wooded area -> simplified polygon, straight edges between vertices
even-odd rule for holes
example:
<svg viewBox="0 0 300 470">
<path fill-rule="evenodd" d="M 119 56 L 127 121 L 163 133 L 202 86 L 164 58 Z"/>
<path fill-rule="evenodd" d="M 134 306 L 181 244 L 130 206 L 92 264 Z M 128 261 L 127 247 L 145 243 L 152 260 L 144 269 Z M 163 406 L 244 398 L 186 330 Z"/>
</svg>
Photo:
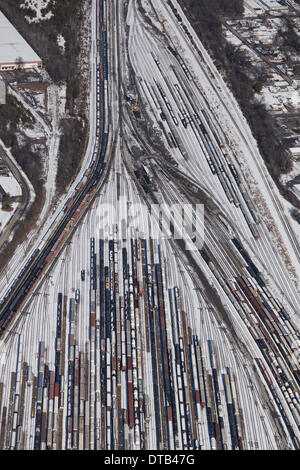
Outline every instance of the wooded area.
<svg viewBox="0 0 300 470">
<path fill-rule="evenodd" d="M 63 132 L 60 142 L 59 153 L 60 151 L 60 158 L 58 164 L 57 181 L 57 185 L 59 192 L 63 192 L 67 183 L 70 181 L 70 176 L 75 174 L 79 165 L 83 152 L 87 136 L 86 125 L 85 121 L 81 121 L 73 119 L 64 119 L 61 125 Z"/>
<path fill-rule="evenodd" d="M 17 246 L 25 239 L 27 233 L 34 225 L 38 217 L 44 201 L 44 182 L 41 177 L 42 171 L 42 165 L 40 156 L 32 151 L 29 142 L 25 143 L 19 144 L 16 135 L 18 125 L 29 125 L 33 123 L 33 119 L 30 113 L 24 109 L 20 103 L 12 95 L 8 94 L 6 98 L 6 105 L 0 106 L 0 139 L 4 142 L 5 146 L 10 148 L 15 159 L 24 171 L 34 187 L 36 197 L 26 214 L 26 220 L 22 220 L 18 221 L 14 229 L 14 238 L 4 246 L 0 254 L 0 265 L 4 266 L 7 262 Z"/>
</svg>

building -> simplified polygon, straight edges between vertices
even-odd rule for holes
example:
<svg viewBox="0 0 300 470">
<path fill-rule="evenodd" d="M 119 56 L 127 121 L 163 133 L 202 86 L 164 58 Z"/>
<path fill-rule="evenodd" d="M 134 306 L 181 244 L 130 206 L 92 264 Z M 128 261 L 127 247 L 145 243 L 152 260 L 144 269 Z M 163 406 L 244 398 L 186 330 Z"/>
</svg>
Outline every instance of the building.
<svg viewBox="0 0 300 470">
<path fill-rule="evenodd" d="M 244 2 L 246 7 L 253 13 L 257 15 L 261 15 L 265 13 L 265 9 L 262 6 L 262 5 L 257 4 L 255 0 L 247 0 Z"/>
<path fill-rule="evenodd" d="M 27 69 L 36 67 L 41 68 L 42 66 L 42 61 L 38 55 L 34 51 L 0 10 L 0 71 L 13 70 L 21 68 Z"/>
<path fill-rule="evenodd" d="M 300 157 L 300 147 L 293 147 L 289 148 L 289 149 L 293 157 L 296 158 Z"/>
<path fill-rule="evenodd" d="M 287 5 L 281 1 L 277 0 L 260 0 L 261 3 L 269 9 L 275 11 L 283 11 L 288 12 L 289 9 Z"/>
</svg>

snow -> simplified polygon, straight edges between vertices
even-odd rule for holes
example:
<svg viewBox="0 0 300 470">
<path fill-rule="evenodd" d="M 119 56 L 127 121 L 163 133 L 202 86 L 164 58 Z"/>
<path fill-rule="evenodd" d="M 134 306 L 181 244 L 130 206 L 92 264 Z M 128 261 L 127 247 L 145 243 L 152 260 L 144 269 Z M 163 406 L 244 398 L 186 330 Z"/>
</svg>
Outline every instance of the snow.
<svg viewBox="0 0 300 470">
<path fill-rule="evenodd" d="M 293 190 L 297 197 L 300 199 L 300 184 L 295 185 L 293 186 Z"/>
<path fill-rule="evenodd" d="M 22 191 L 20 186 L 16 180 L 13 176 L 0 176 L 0 186 L 2 186 L 3 190 L 11 196 L 18 196 L 22 195 Z"/>
<path fill-rule="evenodd" d="M 281 110 L 285 112 L 291 111 L 291 107 L 298 109 L 300 106 L 300 100 L 299 91 L 296 91 L 293 86 L 288 85 L 287 81 L 281 80 L 275 80 L 274 85 L 262 87 L 261 95 L 267 106 L 267 109 Z M 273 109 L 278 108 L 280 109 Z"/>
<path fill-rule="evenodd" d="M 262 90 L 262 99 L 266 106 L 266 109 L 276 111 L 284 111 L 284 109 L 279 97 L 277 94 L 271 92 L 270 87 L 267 87 Z M 261 98 L 261 97 L 260 93 L 255 96 L 259 99 Z"/>
<path fill-rule="evenodd" d="M 271 10 L 288 10 L 288 7 L 285 5 L 280 4 L 277 0 L 260 0 L 260 2 L 259 3 Z"/>
<path fill-rule="evenodd" d="M 20 101 L 25 109 L 29 110 L 32 115 L 35 119 L 42 127 L 47 135 L 49 135 L 50 131 L 49 126 L 36 110 L 31 106 L 17 90 L 18 89 L 12 88 L 12 86 L 8 87 L 8 92 L 12 94 L 18 101 Z"/>
<path fill-rule="evenodd" d="M 291 98 L 291 102 L 294 107 L 298 109 L 299 107 L 300 109 L 300 95 L 299 91 L 297 91 L 295 90 L 292 95 Z"/>
<path fill-rule="evenodd" d="M 11 211 L 6 211 L 0 210 L 0 233 L 3 233 L 3 231 L 5 227 L 6 226 L 13 215 L 18 205 L 18 203 L 12 203 L 11 206 L 14 209 Z"/>
<path fill-rule="evenodd" d="M 42 60 L 40 58 L 33 50 L 0 10 L 0 63 L 6 64 L 7 63 L 16 63 L 16 59 L 21 58 L 23 62 L 39 62 Z"/>
<path fill-rule="evenodd" d="M 245 7 L 249 7 L 255 10 L 256 14 L 261 14 L 265 12 L 265 8 L 263 8 L 261 4 L 255 0 L 245 0 L 244 5 Z"/>
<path fill-rule="evenodd" d="M 242 41 L 235 35 L 230 31 L 225 30 L 225 35 L 228 42 L 229 42 L 235 46 L 240 46 L 242 45 Z"/>
<path fill-rule="evenodd" d="M 44 16 L 43 10 L 49 6 L 50 0 L 24 0 L 24 4 L 23 2 L 19 7 L 25 9 L 30 10 L 35 13 L 35 16 L 31 17 L 25 16 L 26 20 L 30 23 L 36 23 L 40 21 L 49 20 L 53 15 L 52 11 L 47 12 Z"/>
<path fill-rule="evenodd" d="M 195 53 L 193 46 L 187 43 L 185 35 L 178 35 L 173 28 L 173 19 L 170 15 L 166 6 L 155 0 L 156 10 L 168 20 L 164 23 L 169 35 L 173 36 L 173 42 L 184 58 L 189 68 L 193 70 L 193 76 L 210 105 L 210 108 L 230 142 L 230 146 L 242 168 L 243 174 L 247 175 L 248 185 L 251 189 L 251 193 L 258 195 L 261 215 L 272 230 L 268 233 L 289 270 L 290 276 L 297 283 L 300 277 L 299 246 L 299 230 L 292 229 L 292 219 L 285 209 L 288 203 L 280 194 L 270 175 L 260 154 L 256 143 L 248 124 L 232 94 L 227 87 L 211 58 L 201 43 L 194 30 L 190 27 L 180 6 L 176 0 L 172 2 L 188 28 L 202 56 L 202 62 L 199 66 L 199 54 Z"/>
<path fill-rule="evenodd" d="M 28 100 L 28 95 L 24 94 L 24 90 L 15 88 L 16 89 L 9 88 L 9 92 L 13 94 L 32 115 L 35 119 L 35 124 L 33 128 L 22 128 L 23 134 L 32 139 L 44 139 L 46 148 L 47 149 L 44 164 L 45 173 L 43 177 L 45 181 L 45 202 L 38 222 L 42 222 L 46 215 L 55 193 L 56 185 L 57 161 L 60 135 L 59 126 L 60 119 L 65 110 L 65 97 L 66 85 L 49 85 L 47 89 L 47 121 L 45 118 L 45 107 L 42 113 L 37 111 L 34 100 Z M 44 103 L 44 94 L 38 94 L 34 96 L 41 96 Z M 22 134 L 18 139 L 22 138 Z M 40 151 L 40 147 L 36 151 Z"/>
<path fill-rule="evenodd" d="M 66 42 L 64 38 L 60 33 L 57 37 L 57 42 L 60 48 L 64 51 L 65 51 L 65 42 Z"/>
<path fill-rule="evenodd" d="M 297 89 L 297 84 L 293 82 L 291 85 L 279 75 L 275 73 L 271 73 L 269 79 L 273 79 L 273 83 L 269 85 L 267 84 L 263 87 L 261 92 L 255 96 L 260 101 L 262 100 L 265 104 L 267 109 L 273 111 L 290 112 L 291 108 L 298 109 L 300 108 L 300 94 Z M 227 41 L 232 44 L 239 47 L 247 53 L 253 63 L 261 65 L 262 61 L 257 52 L 245 45 L 243 43 L 233 32 L 224 28 Z M 275 33 L 274 28 L 270 30 L 259 24 L 259 27 L 256 27 L 256 32 L 251 33 L 256 37 L 260 36 L 260 41 L 266 44 L 272 42 Z M 247 41 L 250 42 L 256 41 L 247 34 Z M 270 60 L 274 62 L 277 57 L 282 57 L 279 55 Z M 245 30 L 243 32 L 245 37 L 246 35 Z"/>
<path fill-rule="evenodd" d="M 34 100 L 36 101 L 37 107 L 37 108 L 41 108 L 44 109 L 45 105 L 45 97 L 44 93 L 38 93 L 34 95 Z"/>
<path fill-rule="evenodd" d="M 94 130 L 96 126 L 97 114 L 94 106 L 88 106 L 89 122 L 89 138 L 86 153 L 79 172 L 76 179 L 67 190 L 65 194 L 59 198 L 51 208 L 52 212 L 47 213 L 48 217 L 44 217 L 44 225 L 40 227 L 41 235 L 37 240 L 38 233 L 36 228 L 29 233 L 26 240 L 16 248 L 15 254 L 11 259 L 6 267 L 5 273 L 1 273 L 0 280 L 0 285 L 2 296 L 6 293 L 10 287 L 17 270 L 21 269 L 37 247 L 48 234 L 54 224 L 63 217 L 65 203 L 74 193 L 76 186 L 83 177 L 84 173 L 90 165 L 93 158 L 93 152 L 96 142 L 96 138 Z M 96 69 L 95 62 L 97 42 L 96 41 L 96 21 L 92 21 L 92 37 L 90 55 L 89 59 L 90 67 L 88 71 L 86 84 L 90 92 L 89 98 L 89 103 L 94 103 L 97 101 L 96 94 Z M 65 110 L 66 96 L 66 87 L 63 85 L 58 93 L 60 106 L 60 113 Z M 89 9 L 86 14 L 87 22 L 91 16 L 95 19 L 96 11 L 96 2 L 93 0 L 91 11 Z M 34 190 L 30 182 L 23 171 L 15 162 L 30 188 L 31 192 L 31 200 L 34 200 L 35 196 Z M 38 112 L 36 118 L 38 118 L 45 127 L 45 133 L 51 137 L 51 131 L 48 124 L 45 123 Z M 15 92 L 18 98 L 30 112 L 34 111 L 32 106 L 29 106 L 23 98 Z M 53 112 L 57 111 L 48 102 L 48 118 L 51 123 Z M 49 76 L 44 68 L 39 72 L 45 82 L 49 82 Z M 50 180 L 53 176 L 50 177 L 49 184 L 46 180 L 45 187 L 47 191 L 51 191 L 51 184 Z M 9 149 L 5 149 L 9 156 L 14 161 L 13 157 Z M 3 143 L 0 139 L 0 145 L 5 148 Z M 93 71 L 90 78 L 89 70 Z M 40 225 L 40 218 L 36 225 Z M 88 2 L 86 2 L 86 8 L 88 8 Z M 5 274 L 7 274 L 9 281 L 8 280 Z"/>
<path fill-rule="evenodd" d="M 44 113 L 45 111 L 45 91 L 39 91 L 29 90 L 28 91 L 26 87 L 22 87 L 18 86 L 16 88 L 20 94 L 22 94 L 26 99 L 33 107 L 34 109 L 40 113 Z"/>
<path fill-rule="evenodd" d="M 60 129 L 60 119 L 65 112 L 66 94 L 66 87 L 62 86 L 50 85 L 48 88 L 48 96 L 47 100 L 48 104 L 48 112 L 52 119 L 51 123 L 52 127 L 51 132 L 47 138 L 48 158 L 46 165 L 47 167 L 47 175 L 45 185 L 46 194 L 45 197 L 45 203 L 42 211 L 39 217 L 39 221 L 42 221 L 48 211 L 56 190 L 56 180 L 58 159 L 59 145 L 61 132 Z"/>
<path fill-rule="evenodd" d="M 300 156 L 300 147 L 293 147 L 289 148 L 290 152 L 295 156 Z"/>
<path fill-rule="evenodd" d="M 40 126 L 38 129 L 36 125 L 34 129 L 28 127 L 26 128 L 22 128 L 22 130 L 27 137 L 31 139 L 39 139 L 44 137 L 44 133 L 41 128 Z"/>
<path fill-rule="evenodd" d="M 240 49 L 247 53 L 251 60 L 257 62 L 261 62 L 261 61 L 257 55 L 252 49 L 245 45 L 243 43 L 240 39 L 229 30 L 225 30 L 226 40 L 235 46 L 240 47 Z"/>
<path fill-rule="evenodd" d="M 45 93 L 39 93 L 34 95 L 34 99 L 31 99 L 31 95 L 23 92 L 25 90 L 18 88 L 9 88 L 9 92 L 13 94 L 32 115 L 35 119 L 35 123 L 34 128 L 22 128 L 23 133 L 32 139 L 45 139 L 46 155 L 44 163 L 44 173 L 43 177 L 45 181 L 45 202 L 37 224 L 41 225 L 48 211 L 55 194 L 56 186 L 57 162 L 61 132 L 60 127 L 60 120 L 65 115 L 66 95 L 66 85 L 56 85 L 52 84 L 47 86 L 47 98 L 45 101 Z M 44 106 L 40 113 L 35 104 L 36 97 L 40 97 L 40 102 L 43 103 L 47 102 L 47 114 Z"/>
<path fill-rule="evenodd" d="M 14 165 L 16 167 L 17 167 L 22 176 L 26 182 L 27 186 L 29 187 L 30 197 L 30 202 L 33 202 L 35 199 L 35 192 L 33 187 L 30 181 L 27 176 L 24 172 L 20 166 L 16 161 L 11 153 L 10 149 L 6 147 L 2 140 L 0 138 L 0 145 L 3 149 Z"/>
</svg>

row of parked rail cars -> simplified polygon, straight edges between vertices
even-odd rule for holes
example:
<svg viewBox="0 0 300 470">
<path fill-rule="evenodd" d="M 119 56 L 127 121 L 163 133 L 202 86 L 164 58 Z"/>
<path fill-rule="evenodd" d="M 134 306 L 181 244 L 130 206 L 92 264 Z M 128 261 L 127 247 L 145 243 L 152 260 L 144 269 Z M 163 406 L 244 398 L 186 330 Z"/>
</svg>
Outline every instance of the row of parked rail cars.
<svg viewBox="0 0 300 470">
<path fill-rule="evenodd" d="M 172 47 L 168 45 L 168 50 L 175 60 L 171 68 L 171 75 L 164 70 L 164 64 L 160 64 L 159 59 L 152 52 L 152 57 L 161 75 L 161 81 L 158 81 L 157 76 L 148 82 L 141 80 L 141 86 L 152 108 L 157 110 L 161 117 L 160 125 L 170 146 L 178 148 L 183 156 L 187 161 L 188 155 L 183 143 L 181 126 L 191 128 L 199 144 L 199 147 L 212 174 L 218 178 L 229 202 L 233 204 L 240 209 L 254 238 L 258 238 L 259 234 L 256 226 L 259 221 L 254 205 L 235 165 L 229 155 L 225 145 L 209 115 L 209 111 L 204 107 L 198 109 L 188 88 L 188 82 L 192 81 L 192 77 L 182 58 Z"/>
<path fill-rule="evenodd" d="M 181 293 L 177 287 L 170 287 L 166 278 L 164 260 L 159 247 L 137 237 L 121 241 L 115 239 L 90 239 L 90 264 L 85 281 L 89 283 L 89 299 L 81 300 L 77 303 L 74 297 L 68 298 L 59 292 L 57 300 L 56 335 L 52 345 L 40 340 L 32 363 L 25 363 L 23 356 L 23 337 L 19 335 L 19 346 L 9 394 L 9 403 L 0 402 L 0 447 L 12 449 L 30 448 L 39 449 L 141 449 L 145 448 L 172 449 L 243 449 L 243 421 L 237 381 L 230 367 L 220 368 L 216 359 L 214 342 L 200 339 L 188 326 L 186 316 L 181 307 Z M 81 345 L 78 340 L 78 316 L 86 318 L 86 341 Z"/>
<path fill-rule="evenodd" d="M 300 445 L 298 436 L 300 427 L 300 332 L 292 311 L 288 312 L 288 307 L 284 307 L 278 298 L 273 297 L 261 273 L 241 243 L 237 238 L 232 238 L 232 244 L 241 262 L 244 266 L 244 272 L 233 279 L 224 279 L 204 249 L 201 254 L 209 266 L 213 274 L 220 284 L 256 342 L 267 365 L 257 358 L 257 365 L 268 386 L 269 391 L 288 430 L 295 447 L 299 449 Z"/>
<path fill-rule="evenodd" d="M 90 238 L 90 262 L 80 289 L 74 290 L 71 298 L 59 293 L 57 298 L 56 335 L 50 345 L 41 340 L 37 345 L 31 361 L 24 361 L 24 341 L 22 335 L 18 335 L 18 349 L 9 389 L 4 393 L 4 384 L 0 383 L 0 448 L 70 449 L 245 449 L 249 444 L 245 439 L 243 405 L 239 381 L 233 372 L 232 364 L 219 361 L 219 345 L 208 337 L 202 337 L 190 327 L 186 313 L 182 306 L 182 294 L 178 287 L 169 284 L 164 256 L 159 243 L 142 239 L 136 231 L 127 238 L 121 237 L 116 226 L 110 239 Z M 281 420 L 285 424 L 295 448 L 299 448 L 298 436 L 299 422 L 299 331 L 287 310 L 270 292 L 262 275 L 237 238 L 231 240 L 237 254 L 245 264 L 245 271 L 233 279 L 224 279 L 214 265 L 209 255 L 203 249 L 201 254 L 253 337 L 260 351 L 255 360 L 255 364 Z M 80 280 L 82 270 L 77 274 Z"/>
</svg>

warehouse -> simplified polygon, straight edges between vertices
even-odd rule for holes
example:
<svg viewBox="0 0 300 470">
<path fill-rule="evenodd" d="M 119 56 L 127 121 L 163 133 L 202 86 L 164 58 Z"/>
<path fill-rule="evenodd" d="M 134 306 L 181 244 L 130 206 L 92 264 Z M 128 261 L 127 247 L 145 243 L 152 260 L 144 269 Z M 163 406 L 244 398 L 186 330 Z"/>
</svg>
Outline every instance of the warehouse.
<svg viewBox="0 0 300 470">
<path fill-rule="evenodd" d="M 42 62 L 40 58 L 33 50 L 9 21 L 1 11 L 0 14 L 0 71 L 13 70 L 20 68 L 27 68 L 42 67 Z"/>
</svg>

